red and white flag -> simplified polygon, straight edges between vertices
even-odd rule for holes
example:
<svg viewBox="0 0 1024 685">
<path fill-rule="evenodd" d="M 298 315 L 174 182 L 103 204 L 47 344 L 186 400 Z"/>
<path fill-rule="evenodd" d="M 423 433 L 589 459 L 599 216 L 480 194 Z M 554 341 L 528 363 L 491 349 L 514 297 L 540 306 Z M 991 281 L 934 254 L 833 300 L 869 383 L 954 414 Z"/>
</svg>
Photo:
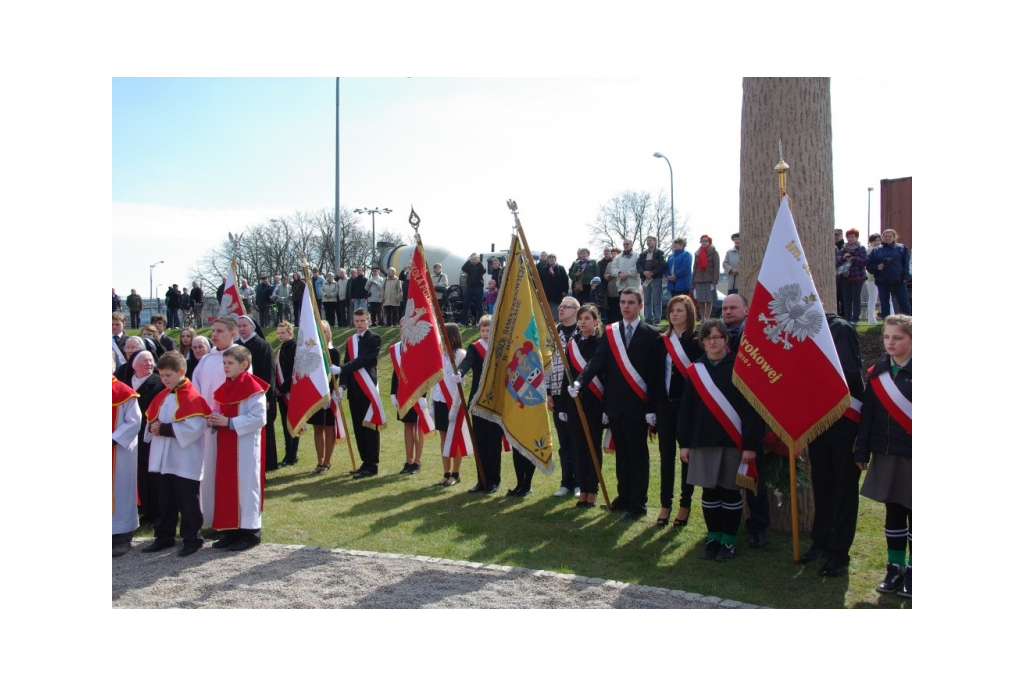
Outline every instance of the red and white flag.
<svg viewBox="0 0 1024 685">
<path fill-rule="evenodd" d="M 295 337 L 297 345 L 294 364 L 287 419 L 288 430 L 293 437 L 298 437 L 300 431 L 309 417 L 319 410 L 330 406 L 329 360 L 319 324 L 319 317 L 314 310 L 312 292 L 307 273 L 307 285 L 302 302 L 302 310 L 299 319 L 300 323 Z"/>
<path fill-rule="evenodd" d="M 433 286 L 422 247 L 418 244 L 413 255 L 409 284 L 408 298 L 405 312 L 399 323 L 401 342 L 401 363 L 394 366 L 398 379 L 397 395 L 399 415 L 404 415 L 417 403 L 419 398 L 442 378 L 442 355 L 440 333 L 432 302 Z"/>
<path fill-rule="evenodd" d="M 246 313 L 242 304 L 242 300 L 236 284 L 235 265 L 235 260 L 232 260 L 231 267 L 227 275 L 224 289 L 220 304 L 219 316 L 229 315 L 236 319 L 242 316 Z"/>
<path fill-rule="evenodd" d="M 786 197 L 783 197 L 768 243 L 736 358 L 733 381 L 770 427 L 792 449 L 797 450 L 820 434 L 840 418 L 850 405 L 850 395 L 819 297 L 817 293 Z"/>
</svg>

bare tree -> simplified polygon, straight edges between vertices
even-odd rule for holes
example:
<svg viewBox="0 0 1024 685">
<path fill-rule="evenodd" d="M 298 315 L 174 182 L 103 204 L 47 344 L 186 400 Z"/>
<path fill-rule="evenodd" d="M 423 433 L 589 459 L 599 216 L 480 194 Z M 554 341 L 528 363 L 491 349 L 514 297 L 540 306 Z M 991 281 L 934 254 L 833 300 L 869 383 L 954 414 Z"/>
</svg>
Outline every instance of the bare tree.
<svg viewBox="0 0 1024 685">
<path fill-rule="evenodd" d="M 834 209 L 830 83 L 829 78 L 744 78 L 741 127 L 740 192 L 740 231 L 744 235 L 740 279 L 740 292 L 749 299 L 753 292 L 763 256 L 779 205 L 778 180 L 774 168 L 778 161 L 780 140 L 785 160 L 790 166 L 787 188 L 795 223 L 819 294 L 826 311 L 835 311 L 836 295 L 833 230 L 834 226 Z"/>
<path fill-rule="evenodd" d="M 626 239 L 631 240 L 638 248 L 642 247 L 647 236 L 652 235 L 656 237 L 660 249 L 667 250 L 671 249 L 671 205 L 663 190 L 653 200 L 649 192 L 623 191 L 611 199 L 599 208 L 597 218 L 589 226 L 591 238 L 597 246 L 612 245 L 620 245 Z M 685 237 L 688 232 L 687 223 L 684 219 L 682 226 L 677 228 L 677 237 Z"/>
</svg>

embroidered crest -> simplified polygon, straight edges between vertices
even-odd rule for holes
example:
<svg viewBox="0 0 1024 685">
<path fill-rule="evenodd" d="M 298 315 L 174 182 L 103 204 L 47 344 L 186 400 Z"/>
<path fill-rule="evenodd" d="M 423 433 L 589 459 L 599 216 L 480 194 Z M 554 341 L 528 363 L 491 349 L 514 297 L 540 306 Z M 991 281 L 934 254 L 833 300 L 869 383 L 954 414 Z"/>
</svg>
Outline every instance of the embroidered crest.
<svg viewBox="0 0 1024 685">
<path fill-rule="evenodd" d="M 416 345 L 426 338 L 433 328 L 429 321 L 424 321 L 420 319 L 428 311 L 424 308 L 416 308 L 413 300 L 411 297 L 407 302 L 405 315 L 400 320 L 401 337 L 403 344 L 406 348 Z"/>
<path fill-rule="evenodd" d="M 769 341 L 777 344 L 781 342 L 785 351 L 793 348 L 792 339 L 800 342 L 817 334 L 821 329 L 824 320 L 821 312 L 815 308 L 816 296 L 814 292 L 804 296 L 798 283 L 781 286 L 778 291 L 772 294 L 773 298 L 768 305 L 771 317 L 761 313 L 757 321 L 768 324 L 763 330 Z"/>
<path fill-rule="evenodd" d="M 542 389 L 543 379 L 543 368 L 541 359 L 535 348 L 534 343 L 528 340 L 514 353 L 506 369 L 506 389 L 521 408 L 527 405 L 536 405 L 546 402 L 546 396 Z"/>
</svg>

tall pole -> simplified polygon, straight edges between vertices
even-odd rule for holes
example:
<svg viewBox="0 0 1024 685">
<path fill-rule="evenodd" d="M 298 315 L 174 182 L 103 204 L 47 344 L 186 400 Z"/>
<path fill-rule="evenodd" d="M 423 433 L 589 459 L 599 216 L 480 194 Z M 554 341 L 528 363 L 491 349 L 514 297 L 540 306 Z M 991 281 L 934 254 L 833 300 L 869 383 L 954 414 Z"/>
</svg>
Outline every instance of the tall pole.
<svg viewBox="0 0 1024 685">
<path fill-rule="evenodd" d="M 358 214 L 368 213 L 371 217 L 372 232 L 371 259 L 371 270 L 374 266 L 378 266 L 376 263 L 376 249 L 375 226 L 375 218 L 376 214 L 383 213 L 388 214 L 393 211 L 389 208 L 376 208 L 371 209 L 363 207 L 365 208 L 352 210 Z"/>
<path fill-rule="evenodd" d="M 868 187 L 868 206 L 867 227 L 866 234 L 869 239 L 870 237 L 871 213 L 871 194 L 873 190 L 873 187 Z"/>
<path fill-rule="evenodd" d="M 335 271 L 341 266 L 340 257 L 340 77 L 336 77 L 336 170 L 335 207 L 334 264 Z"/>
<path fill-rule="evenodd" d="M 659 152 L 655 152 L 653 157 L 664 159 L 668 164 L 670 171 L 670 191 L 671 213 L 671 226 L 672 240 L 675 241 L 675 222 L 674 199 L 674 176 L 672 166 L 669 159 Z"/>
<path fill-rule="evenodd" d="M 152 301 L 154 297 L 153 290 L 153 272 L 156 265 L 164 263 L 162 260 L 150 265 L 150 300 Z"/>
</svg>

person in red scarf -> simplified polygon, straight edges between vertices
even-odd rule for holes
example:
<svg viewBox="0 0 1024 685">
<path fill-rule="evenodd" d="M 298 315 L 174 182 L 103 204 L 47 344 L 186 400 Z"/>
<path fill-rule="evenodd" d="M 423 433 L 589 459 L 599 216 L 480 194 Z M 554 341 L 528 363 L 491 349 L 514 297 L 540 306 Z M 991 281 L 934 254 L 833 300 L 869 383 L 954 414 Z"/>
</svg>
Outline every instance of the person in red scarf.
<svg viewBox="0 0 1024 685">
<path fill-rule="evenodd" d="M 263 503 L 264 443 L 267 418 L 266 391 L 269 386 L 266 382 L 249 372 L 252 358 L 250 351 L 241 345 L 235 344 L 226 349 L 222 356 L 226 380 L 213 394 L 220 412 L 209 416 L 209 425 L 216 429 L 217 453 L 213 522 L 213 529 L 226 532 L 212 547 L 231 551 L 243 551 L 259 544 Z"/>
<path fill-rule="evenodd" d="M 717 298 L 716 287 L 718 281 L 720 268 L 720 257 L 712 243 L 712 239 L 707 235 L 702 235 L 700 239 L 700 246 L 695 255 L 693 271 L 693 281 L 695 300 L 700 306 L 702 322 L 708 320 L 711 316 L 712 309 Z"/>
<path fill-rule="evenodd" d="M 138 435 L 142 420 L 138 402 L 139 394 L 130 387 L 112 376 L 112 557 L 121 556 L 130 550 L 132 536 L 139 526 L 137 501 Z M 113 361 L 116 366 L 116 359 L 112 353 Z"/>
<path fill-rule="evenodd" d="M 160 514 L 154 527 L 155 540 L 143 552 L 157 552 L 174 546 L 179 512 L 181 516 L 180 532 L 184 545 L 178 556 L 188 556 L 202 547 L 204 543 L 200 530 L 203 520 L 200 498 L 200 483 L 204 474 L 204 440 L 210 408 L 197 389 L 186 377 L 186 361 L 180 353 L 173 351 L 163 354 L 157 364 L 158 375 L 165 388 L 153 398 L 146 411 L 148 426 L 144 439 L 151 444 L 149 455 L 149 472 L 159 473 L 159 490 Z"/>
</svg>

